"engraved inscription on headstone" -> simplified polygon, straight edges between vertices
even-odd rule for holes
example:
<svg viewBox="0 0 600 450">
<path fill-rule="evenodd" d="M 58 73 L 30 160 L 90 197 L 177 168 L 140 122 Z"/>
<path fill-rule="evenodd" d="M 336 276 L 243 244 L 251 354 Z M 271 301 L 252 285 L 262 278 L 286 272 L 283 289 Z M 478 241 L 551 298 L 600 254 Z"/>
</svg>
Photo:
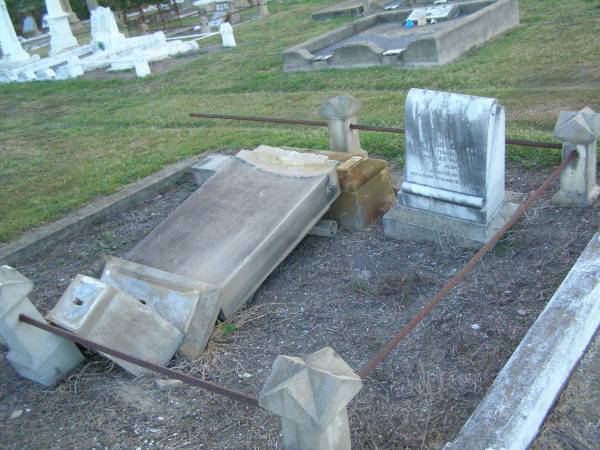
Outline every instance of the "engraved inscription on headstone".
<svg viewBox="0 0 600 450">
<path fill-rule="evenodd" d="M 494 99 L 416 89 L 412 89 L 407 98 L 405 116 L 406 140 L 405 177 L 399 199 L 400 204 L 410 207 L 424 209 L 466 220 L 486 223 L 504 202 L 504 110 Z"/>
</svg>

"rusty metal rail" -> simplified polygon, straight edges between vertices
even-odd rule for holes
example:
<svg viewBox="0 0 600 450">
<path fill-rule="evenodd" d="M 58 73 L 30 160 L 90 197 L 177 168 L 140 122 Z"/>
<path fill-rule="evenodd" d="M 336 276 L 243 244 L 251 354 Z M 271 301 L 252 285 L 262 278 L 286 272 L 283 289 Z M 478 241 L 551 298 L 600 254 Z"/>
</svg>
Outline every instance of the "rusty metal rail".
<svg viewBox="0 0 600 450">
<path fill-rule="evenodd" d="M 480 249 L 456 275 L 452 277 L 420 311 L 417 315 L 394 336 L 375 357 L 364 366 L 359 372 L 359 376 L 364 379 L 370 375 L 376 367 L 384 361 L 389 355 L 400 343 L 445 297 L 477 264 L 494 246 L 500 239 L 524 214 L 532 205 L 539 196 L 549 187 L 551 183 L 557 179 L 565 168 L 569 164 L 575 159 L 577 152 L 573 151 L 555 170 L 542 184 L 539 188 L 530 195 L 527 201 L 520 206 L 505 225 L 495 233 L 493 237 Z"/>
<path fill-rule="evenodd" d="M 237 401 L 246 403 L 256 407 L 259 407 L 257 398 L 238 391 L 233 390 L 224 386 L 208 382 L 192 376 L 161 366 L 145 361 L 78 336 L 69 332 L 36 320 L 24 314 L 19 314 L 19 321 L 23 322 L 81 345 L 86 348 L 112 356 L 168 377 L 182 381 L 186 383 L 203 389 L 207 391 L 227 397 Z"/>
<path fill-rule="evenodd" d="M 287 119 L 259 116 L 246 116 L 203 113 L 190 113 L 189 116 L 195 118 L 201 118 L 244 121 L 248 121 L 280 124 L 321 127 L 327 127 L 327 122 L 323 121 L 304 120 L 294 119 Z M 505 144 L 510 145 L 536 147 L 552 149 L 561 149 L 563 144 L 557 143 L 516 139 L 506 139 Z M 350 124 L 350 129 L 374 132 L 381 132 L 402 134 L 406 131 L 402 128 L 363 125 L 360 124 Z"/>
</svg>

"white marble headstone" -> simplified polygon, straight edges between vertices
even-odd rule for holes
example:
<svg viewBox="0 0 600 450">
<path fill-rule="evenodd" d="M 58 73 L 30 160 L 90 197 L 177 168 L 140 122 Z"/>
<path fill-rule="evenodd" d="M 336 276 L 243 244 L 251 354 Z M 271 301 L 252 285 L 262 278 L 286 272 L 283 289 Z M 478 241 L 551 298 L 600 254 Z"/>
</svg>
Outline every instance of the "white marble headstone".
<svg viewBox="0 0 600 450">
<path fill-rule="evenodd" d="M 426 210 L 477 223 L 486 224 L 505 202 L 505 119 L 504 110 L 495 99 L 417 89 L 411 89 L 406 100 L 405 117 L 406 141 L 404 178 L 399 195 L 399 205 Z"/>
<path fill-rule="evenodd" d="M 113 13 L 110 8 L 98 7 L 91 12 L 91 23 L 92 47 L 94 51 L 111 51 L 125 39 L 124 35 L 120 33 Z"/>
</svg>

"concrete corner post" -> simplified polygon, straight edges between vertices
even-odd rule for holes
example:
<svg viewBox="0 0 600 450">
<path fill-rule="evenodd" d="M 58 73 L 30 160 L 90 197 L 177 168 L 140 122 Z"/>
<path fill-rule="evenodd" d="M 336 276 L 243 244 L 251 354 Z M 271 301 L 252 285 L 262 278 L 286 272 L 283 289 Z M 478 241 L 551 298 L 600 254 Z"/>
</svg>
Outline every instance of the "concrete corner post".
<svg viewBox="0 0 600 450">
<path fill-rule="evenodd" d="M 563 206 L 587 207 L 593 203 L 600 193 L 600 187 L 596 184 L 597 140 L 600 135 L 600 115 L 589 108 L 585 108 L 578 112 L 561 112 L 555 127 L 554 136 L 563 142 L 563 159 L 567 157 L 573 150 L 577 151 L 578 156 L 562 173 L 560 179 L 560 190 L 552 199 L 554 203 Z"/>
<path fill-rule="evenodd" d="M 367 152 L 361 149 L 358 131 L 350 128 L 350 124 L 357 124 L 357 115 L 361 105 L 360 101 L 353 97 L 344 95 L 330 98 L 323 102 L 320 107 L 320 116 L 327 119 L 329 139 L 329 147 L 331 151 L 345 152 L 361 156 L 367 156 Z"/>
<path fill-rule="evenodd" d="M 21 376 L 49 387 L 56 385 L 63 377 L 67 375 L 84 361 L 84 357 L 74 344 L 62 338 L 19 321 L 19 315 L 23 314 L 40 321 L 44 321 L 42 316 L 30 301 L 27 296 L 33 288 L 32 282 L 10 266 L 0 266 L 0 334 L 3 340 L 10 350 L 7 359 Z"/>
<path fill-rule="evenodd" d="M 284 356 L 278 356 L 274 363 L 272 370 L 259 396 L 259 405 L 281 417 L 284 448 L 288 450 L 350 450 L 351 446 L 349 423 L 346 406 L 362 387 L 362 381 L 332 348 L 326 347 L 303 358 Z"/>
</svg>

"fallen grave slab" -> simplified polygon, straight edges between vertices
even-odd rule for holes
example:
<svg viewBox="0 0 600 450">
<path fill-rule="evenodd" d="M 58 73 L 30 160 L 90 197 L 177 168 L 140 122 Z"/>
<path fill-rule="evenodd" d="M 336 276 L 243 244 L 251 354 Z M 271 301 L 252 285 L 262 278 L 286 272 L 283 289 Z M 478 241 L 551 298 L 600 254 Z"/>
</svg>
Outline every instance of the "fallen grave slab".
<svg viewBox="0 0 600 450">
<path fill-rule="evenodd" d="M 143 301 L 145 305 L 172 324 L 185 335 L 181 349 L 182 354 L 187 357 L 193 359 L 197 358 L 206 346 L 211 334 L 220 309 L 218 290 L 213 286 L 200 281 L 194 280 L 117 258 L 111 257 L 106 263 L 101 277 L 101 281 L 130 295 L 135 298 Z"/>
<path fill-rule="evenodd" d="M 325 157 L 262 146 L 253 151 L 242 150 L 210 178 L 172 214 L 126 255 L 127 260 L 214 286 L 219 290 L 220 306 L 225 317 L 229 317 L 247 301 L 266 278 L 305 236 L 329 208 L 340 192 L 334 165 Z"/>
<path fill-rule="evenodd" d="M 183 333 L 173 325 L 139 300 L 103 282 L 87 276 L 78 275 L 70 285 L 57 304 L 46 316 L 49 321 L 79 336 L 137 358 L 162 366 L 166 366 L 180 346 L 183 339 Z M 106 355 L 132 374 L 141 376 L 151 371 L 110 356 Z"/>
</svg>

